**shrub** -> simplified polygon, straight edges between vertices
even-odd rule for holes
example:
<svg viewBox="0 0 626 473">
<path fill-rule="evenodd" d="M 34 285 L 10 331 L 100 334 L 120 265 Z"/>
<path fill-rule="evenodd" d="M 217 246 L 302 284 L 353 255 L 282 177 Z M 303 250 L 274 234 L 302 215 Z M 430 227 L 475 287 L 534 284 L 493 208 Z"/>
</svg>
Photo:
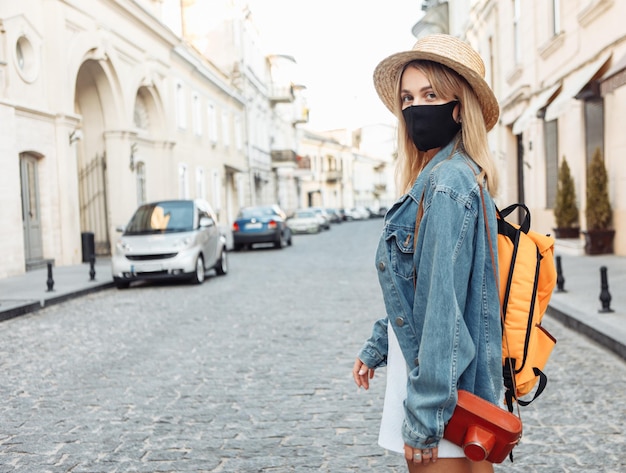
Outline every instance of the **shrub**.
<svg viewBox="0 0 626 473">
<path fill-rule="evenodd" d="M 574 228 L 579 226 L 579 211 L 576 202 L 576 195 L 574 181 L 571 175 L 569 166 L 564 156 L 562 162 L 559 168 L 556 201 L 554 209 L 554 214 L 557 228 Z"/>
<path fill-rule="evenodd" d="M 587 223 L 587 230 L 603 230 L 612 228 L 612 210 L 608 195 L 608 181 L 606 168 L 599 147 L 594 152 L 592 160 L 587 169 L 586 204 L 585 212 Z"/>
</svg>

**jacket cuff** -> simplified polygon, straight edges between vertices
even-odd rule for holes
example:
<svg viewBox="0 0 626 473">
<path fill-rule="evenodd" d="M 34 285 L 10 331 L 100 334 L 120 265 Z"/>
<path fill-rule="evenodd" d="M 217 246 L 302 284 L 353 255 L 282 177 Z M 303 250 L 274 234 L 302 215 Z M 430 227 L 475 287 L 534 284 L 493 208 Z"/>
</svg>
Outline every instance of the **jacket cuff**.
<svg viewBox="0 0 626 473">
<path fill-rule="evenodd" d="M 419 433 L 412 430 L 405 419 L 402 426 L 402 433 L 403 439 L 405 444 L 417 449 L 429 449 L 433 448 L 438 447 L 439 443 L 441 439 L 434 437 L 427 437 Z"/>
<path fill-rule="evenodd" d="M 383 355 L 371 346 L 366 344 L 361 350 L 358 355 L 358 357 L 368 368 L 375 369 L 383 367 L 387 365 L 387 356 Z"/>
</svg>

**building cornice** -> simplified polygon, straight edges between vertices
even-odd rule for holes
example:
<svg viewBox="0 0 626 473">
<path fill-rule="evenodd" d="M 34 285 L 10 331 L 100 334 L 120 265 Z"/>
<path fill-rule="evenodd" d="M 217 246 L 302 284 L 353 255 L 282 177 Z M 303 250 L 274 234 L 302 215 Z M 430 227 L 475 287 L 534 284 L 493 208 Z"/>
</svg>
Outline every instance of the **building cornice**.
<svg viewBox="0 0 626 473">
<path fill-rule="evenodd" d="M 232 87 L 225 80 L 201 62 L 203 61 L 185 47 L 179 45 L 173 48 L 174 53 L 189 64 L 202 76 L 213 83 L 226 94 L 237 101 L 242 105 L 245 105 L 245 98 Z"/>
</svg>

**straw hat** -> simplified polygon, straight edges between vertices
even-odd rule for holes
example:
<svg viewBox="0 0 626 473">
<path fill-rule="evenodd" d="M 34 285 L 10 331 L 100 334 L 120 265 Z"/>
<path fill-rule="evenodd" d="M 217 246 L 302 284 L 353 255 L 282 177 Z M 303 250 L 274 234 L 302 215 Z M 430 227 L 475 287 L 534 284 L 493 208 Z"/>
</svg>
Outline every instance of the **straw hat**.
<svg viewBox="0 0 626 473">
<path fill-rule="evenodd" d="M 493 92 L 484 79 L 485 73 L 484 64 L 479 54 L 468 44 L 454 36 L 443 34 L 434 34 L 420 38 L 415 44 L 412 50 L 393 54 L 379 63 L 374 72 L 374 84 L 377 92 L 383 102 L 392 113 L 396 114 L 397 100 L 397 81 L 406 64 L 414 60 L 427 60 L 442 64 L 455 71 L 467 81 L 474 91 L 480 104 L 487 130 L 493 128 L 499 118 L 499 109 L 498 102 Z"/>
</svg>

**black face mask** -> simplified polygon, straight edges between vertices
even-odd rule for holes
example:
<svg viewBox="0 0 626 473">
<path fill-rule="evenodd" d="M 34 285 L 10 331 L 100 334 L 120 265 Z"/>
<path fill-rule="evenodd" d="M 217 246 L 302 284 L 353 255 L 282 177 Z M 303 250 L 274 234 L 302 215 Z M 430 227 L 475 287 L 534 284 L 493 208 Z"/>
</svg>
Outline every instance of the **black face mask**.
<svg viewBox="0 0 626 473">
<path fill-rule="evenodd" d="M 461 125 L 454 120 L 452 116 L 452 111 L 459 101 L 452 101 L 445 104 L 437 105 L 425 105 L 409 106 L 402 111 L 408 133 L 418 150 L 424 151 L 445 146 L 451 141 L 461 128 Z"/>
</svg>

